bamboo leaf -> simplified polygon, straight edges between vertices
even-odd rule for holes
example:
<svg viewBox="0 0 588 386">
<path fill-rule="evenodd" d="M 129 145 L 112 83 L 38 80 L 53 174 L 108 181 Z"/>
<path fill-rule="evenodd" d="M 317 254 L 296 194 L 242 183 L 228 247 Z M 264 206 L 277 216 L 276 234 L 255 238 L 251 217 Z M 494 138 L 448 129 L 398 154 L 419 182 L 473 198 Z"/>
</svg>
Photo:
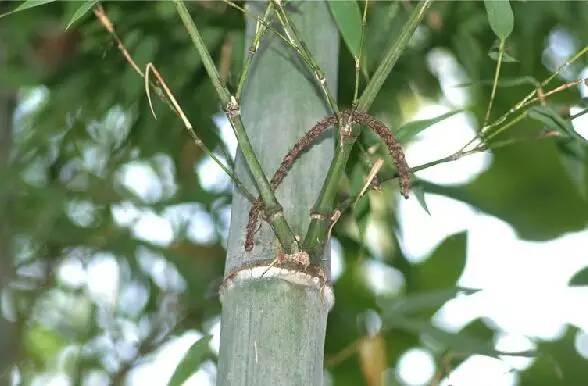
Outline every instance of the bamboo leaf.
<svg viewBox="0 0 588 386">
<path fill-rule="evenodd" d="M 509 54 L 505 51 L 503 53 L 502 61 L 505 62 L 517 62 L 520 61 Z M 488 55 L 492 60 L 497 61 L 500 55 L 499 51 L 495 49 L 491 49 L 488 53 Z"/>
<path fill-rule="evenodd" d="M 565 136 L 575 137 L 579 135 L 575 131 L 571 122 L 563 118 L 558 114 L 554 110 L 547 106 L 536 106 L 531 108 L 528 112 L 528 116 L 532 119 L 539 121 L 544 124 L 551 129 L 555 130 Z"/>
<path fill-rule="evenodd" d="M 570 279 L 569 284 L 571 286 L 588 286 L 588 267 L 586 267 L 581 270 L 575 273 L 574 276 Z"/>
<path fill-rule="evenodd" d="M 23 2 L 13 10 L 0 15 L 0 18 L 18 12 L 35 7 L 53 2 L 56 0 L 27 0 Z"/>
<path fill-rule="evenodd" d="M 424 0 L 415 6 L 409 18 L 403 27 L 400 34 L 395 40 L 385 54 L 383 59 L 373 75 L 358 101 L 357 109 L 360 111 L 367 111 L 374 101 L 384 82 L 395 65 L 397 61 L 405 49 L 428 8 L 431 6 L 433 0 Z"/>
<path fill-rule="evenodd" d="M 209 343 L 212 337 L 213 336 L 205 336 L 194 343 L 188 350 L 186 354 L 176 368 L 167 386 L 181 386 L 199 367 L 206 358 L 209 353 Z"/>
<path fill-rule="evenodd" d="M 423 188 L 422 185 L 417 184 L 415 185 L 413 184 L 411 189 L 422 209 L 431 217 L 431 213 L 427 205 L 425 197 L 425 193 Z"/>
<path fill-rule="evenodd" d="M 346 45 L 356 59 L 359 55 L 361 40 L 361 24 L 362 26 L 361 14 L 359 6 L 355 0 L 351 1 L 344 1 L 330 0 L 328 3 L 336 23 Z"/>
<path fill-rule="evenodd" d="M 450 300 L 454 298 L 460 293 L 464 293 L 468 295 L 479 291 L 475 289 L 449 288 L 451 289 L 445 289 L 422 292 L 393 299 L 379 301 L 378 304 L 384 311 L 384 318 L 394 318 L 398 315 L 410 316 L 409 315 L 432 309 L 437 309 Z"/>
<path fill-rule="evenodd" d="M 511 6 L 508 0 L 484 0 L 489 22 L 492 29 L 500 40 L 505 40 L 512 32 L 514 24 L 514 18 Z"/>
<path fill-rule="evenodd" d="M 418 120 L 406 123 L 397 130 L 397 137 L 400 142 L 406 142 L 414 137 L 418 134 L 431 126 L 444 120 L 464 110 L 455 110 L 438 116 L 431 119 L 422 120 Z"/>
<path fill-rule="evenodd" d="M 66 27 L 66 30 L 70 28 L 73 24 L 87 13 L 99 0 L 86 0 L 79 6 L 70 19 Z"/>
<path fill-rule="evenodd" d="M 492 342 L 467 335 L 463 333 L 453 333 L 442 330 L 434 326 L 429 321 L 424 321 L 414 318 L 407 318 L 396 315 L 392 318 L 385 318 L 384 322 L 386 326 L 403 330 L 413 334 L 424 335 L 433 340 L 447 349 L 465 354 L 476 354 L 485 355 L 497 358 L 501 355 L 507 355 L 527 357 L 532 357 L 536 355 L 535 351 L 512 352 L 508 353 L 496 350 Z"/>
</svg>

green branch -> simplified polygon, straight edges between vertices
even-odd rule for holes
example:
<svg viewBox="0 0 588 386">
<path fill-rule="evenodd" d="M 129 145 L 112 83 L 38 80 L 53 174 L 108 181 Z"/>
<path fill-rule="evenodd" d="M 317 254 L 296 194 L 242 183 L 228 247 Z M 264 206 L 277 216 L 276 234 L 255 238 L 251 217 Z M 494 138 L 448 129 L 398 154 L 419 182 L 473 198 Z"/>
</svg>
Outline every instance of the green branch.
<svg viewBox="0 0 588 386">
<path fill-rule="evenodd" d="M 399 36 L 386 52 L 385 56 L 367 85 L 358 102 L 357 110 L 367 112 L 375 99 L 385 80 L 388 76 L 413 35 L 417 27 L 420 23 L 426 11 L 434 0 L 425 0 L 417 4 L 411 14 L 408 20 L 403 27 Z"/>
<path fill-rule="evenodd" d="M 267 6 L 262 19 L 257 21 L 256 26 L 256 32 L 252 40 L 249 48 L 247 57 L 244 62 L 238 85 L 236 95 L 236 99 L 240 100 L 241 93 L 249 73 L 250 66 L 254 55 L 258 49 L 261 39 L 267 28 L 267 21 L 272 11 L 272 2 L 268 2 Z"/>
<path fill-rule="evenodd" d="M 238 102 L 221 81 L 220 76 L 197 28 L 182 0 L 175 0 L 177 11 L 199 54 L 221 102 L 236 136 L 240 150 L 244 157 L 264 204 L 265 215 L 282 247 L 286 253 L 292 253 L 298 251 L 298 243 L 283 214 L 283 210 L 275 196 L 259 161 L 256 156 L 242 122 L 240 114 L 240 108 Z"/>
<path fill-rule="evenodd" d="M 283 8 L 281 0 L 271 0 L 274 4 L 277 16 L 291 45 L 295 50 L 303 61 L 309 66 L 312 73 L 323 93 L 327 102 L 333 113 L 338 113 L 338 107 L 336 102 L 328 87 L 325 75 L 312 54 L 304 42 L 300 37 L 298 31 L 288 15 Z"/>
<path fill-rule="evenodd" d="M 304 240 L 303 249 L 308 252 L 311 257 L 315 259 L 322 254 L 331 224 L 331 216 L 338 187 L 354 143 L 359 133 L 359 127 L 354 127 L 350 135 L 342 137 L 335 156 L 328 171 L 326 179 L 320 194 L 313 208 L 314 215 L 311 220 Z M 402 29 L 401 33 L 385 54 L 384 58 L 376 70 L 358 101 L 357 110 L 367 112 L 386 79 L 396 63 L 433 0 L 427 0 L 418 3 Z"/>
</svg>

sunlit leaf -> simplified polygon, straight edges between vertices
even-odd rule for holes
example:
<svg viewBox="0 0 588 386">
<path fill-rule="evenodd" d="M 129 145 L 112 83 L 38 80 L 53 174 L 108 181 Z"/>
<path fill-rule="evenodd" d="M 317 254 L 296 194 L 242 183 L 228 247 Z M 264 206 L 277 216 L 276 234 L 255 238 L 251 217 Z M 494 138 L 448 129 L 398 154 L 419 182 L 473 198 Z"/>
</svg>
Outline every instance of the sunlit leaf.
<svg viewBox="0 0 588 386">
<path fill-rule="evenodd" d="M 354 57 L 358 58 L 360 50 L 361 38 L 362 22 L 360 8 L 356 0 L 348 1 L 344 1 L 330 0 L 328 3 L 336 23 L 346 45 Z"/>
<path fill-rule="evenodd" d="M 75 22 L 86 14 L 99 0 L 86 0 L 79 6 L 72 16 L 65 29 L 69 29 Z"/>
<path fill-rule="evenodd" d="M 414 267 L 414 278 L 418 280 L 418 291 L 442 290 L 454 287 L 462 272 L 465 265 L 466 255 L 466 245 L 467 235 L 464 231 L 447 237 L 435 250 L 428 259 Z"/>
<path fill-rule="evenodd" d="M 510 4 L 508 0 L 486 0 L 484 1 L 490 25 L 495 34 L 502 40 L 506 39 L 512 32 L 514 24 L 514 16 Z"/>
<path fill-rule="evenodd" d="M 579 354 L 575 347 L 577 335 L 580 331 L 576 328 L 568 327 L 565 335 L 557 340 L 540 342 L 537 349 L 540 354 L 529 368 L 520 373 L 518 385 L 523 386 L 550 385 L 575 386 L 584 386 L 588 377 L 588 360 Z"/>
<path fill-rule="evenodd" d="M 458 352 L 461 354 L 475 354 L 491 356 L 497 358 L 505 353 L 495 349 L 492 341 L 486 341 L 461 333 L 454 333 L 445 331 L 433 326 L 430 322 L 421 320 L 414 318 L 408 318 L 395 315 L 395 317 L 385 319 L 386 327 L 397 328 L 412 333 L 425 336 L 446 349 Z M 530 357 L 534 356 L 536 352 L 530 351 L 524 351 L 522 352 L 509 352 L 508 355 Z"/>
<path fill-rule="evenodd" d="M 176 368 L 167 386 L 181 386 L 200 366 L 210 353 L 209 344 L 212 336 L 205 336 L 193 344 L 189 349 L 184 357 Z"/>
<path fill-rule="evenodd" d="M 455 110 L 438 116 L 430 119 L 422 120 L 417 120 L 407 123 L 403 125 L 397 130 L 397 134 L 398 140 L 402 142 L 406 142 L 418 134 L 431 126 L 444 120 L 464 110 Z"/>
<path fill-rule="evenodd" d="M 392 299 L 384 299 L 379 302 L 380 307 L 383 309 L 384 313 L 387 317 L 393 317 L 394 314 L 408 316 L 412 314 L 418 313 L 424 310 L 437 309 L 450 300 L 454 298 L 460 293 L 471 294 L 478 290 L 455 288 L 451 288 L 449 289 L 435 290 L 408 295 Z"/>
</svg>

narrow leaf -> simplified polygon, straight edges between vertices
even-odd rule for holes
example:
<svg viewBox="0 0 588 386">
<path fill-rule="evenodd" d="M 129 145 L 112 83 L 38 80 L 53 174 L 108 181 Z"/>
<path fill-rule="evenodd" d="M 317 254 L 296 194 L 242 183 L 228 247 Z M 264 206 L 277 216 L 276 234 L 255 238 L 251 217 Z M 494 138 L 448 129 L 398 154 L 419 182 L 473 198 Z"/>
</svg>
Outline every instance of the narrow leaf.
<svg viewBox="0 0 588 386">
<path fill-rule="evenodd" d="M 571 286 L 588 286 L 588 267 L 586 267 L 581 270 L 575 273 L 574 276 L 570 279 L 569 284 Z"/>
<path fill-rule="evenodd" d="M 529 117 L 536 120 L 541 122 L 551 129 L 555 130 L 560 133 L 566 136 L 575 137 L 579 135 L 574 131 L 572 123 L 570 121 L 563 118 L 558 114 L 554 110 L 547 106 L 536 106 L 529 109 L 528 114 Z"/>
<path fill-rule="evenodd" d="M 448 301 L 454 298 L 460 293 L 471 294 L 479 291 L 474 289 L 450 288 L 452 289 L 433 290 L 404 296 L 396 299 L 379 301 L 378 304 L 384 311 L 385 318 L 393 318 L 397 315 L 401 315 L 408 316 L 426 310 L 437 309 L 443 305 Z"/>
<path fill-rule="evenodd" d="M 397 131 L 397 137 L 400 142 L 406 142 L 421 132 L 429 127 L 450 117 L 462 111 L 463 110 L 456 110 L 438 116 L 431 119 L 422 120 L 418 120 L 407 123 L 400 127 Z"/>
<path fill-rule="evenodd" d="M 496 350 L 492 342 L 480 339 L 461 333 L 453 333 L 442 330 L 434 326 L 427 321 L 423 321 L 415 318 L 408 318 L 398 316 L 384 320 L 387 327 L 397 328 L 412 333 L 420 335 L 425 335 L 446 348 L 463 354 L 476 354 L 485 355 L 497 358 L 501 355 L 531 357 L 536 355 L 535 351 L 512 352 L 504 352 Z"/>
<path fill-rule="evenodd" d="M 361 33 L 362 25 L 361 14 L 359 6 L 355 0 L 351 1 L 344 1 L 330 0 L 328 3 L 336 23 L 346 45 L 355 59 L 359 56 L 361 40 Z"/>
<path fill-rule="evenodd" d="M 423 188 L 422 185 L 417 184 L 413 184 L 412 187 L 413 194 L 414 194 L 418 202 L 424 211 L 430 216 L 431 216 L 431 212 L 428 208 L 425 197 L 425 193 Z"/>
<path fill-rule="evenodd" d="M 27 0 L 23 2 L 13 10 L 0 15 L 0 18 L 7 16 L 11 14 L 42 5 L 56 1 L 54 0 Z"/>
<path fill-rule="evenodd" d="M 206 336 L 195 342 L 192 346 L 191 346 L 182 360 L 176 368 L 167 386 L 180 386 L 198 369 L 209 353 L 209 343 L 212 337 L 210 336 Z"/>
<path fill-rule="evenodd" d="M 66 30 L 70 28 L 75 22 L 86 14 L 99 0 L 86 0 L 79 6 L 70 19 L 66 27 Z"/>
<path fill-rule="evenodd" d="M 489 22 L 492 29 L 499 39 L 504 40 L 511 34 L 514 24 L 514 16 L 510 4 L 508 0 L 484 0 Z"/>
<path fill-rule="evenodd" d="M 520 61 L 509 54 L 505 51 L 503 53 L 502 62 L 517 62 Z M 488 55 L 492 60 L 497 61 L 499 57 L 499 51 L 492 49 L 488 52 Z"/>
</svg>

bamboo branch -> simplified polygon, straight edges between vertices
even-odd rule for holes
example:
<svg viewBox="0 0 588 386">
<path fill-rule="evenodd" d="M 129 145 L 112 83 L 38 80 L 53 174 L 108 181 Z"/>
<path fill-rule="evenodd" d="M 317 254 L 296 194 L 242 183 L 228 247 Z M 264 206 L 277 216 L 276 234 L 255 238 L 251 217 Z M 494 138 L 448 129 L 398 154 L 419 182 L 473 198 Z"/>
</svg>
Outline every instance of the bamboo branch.
<svg viewBox="0 0 588 386">
<path fill-rule="evenodd" d="M 223 164 L 220 160 L 197 135 L 192 125 L 175 99 L 172 92 L 167 86 L 163 78 L 151 63 L 147 64 L 145 74 L 140 68 L 134 60 L 126 47 L 115 31 L 114 26 L 101 5 L 98 5 L 94 10 L 95 15 L 104 28 L 109 32 L 116 43 L 119 50 L 123 56 L 139 76 L 145 79 L 146 92 L 151 110 L 155 117 L 150 96 L 148 91 L 150 85 L 156 88 L 158 92 L 158 96 L 163 99 L 180 119 L 197 147 L 198 147 L 206 154 L 231 178 L 235 185 L 250 202 L 254 201 L 254 196 L 248 191 L 244 185 L 228 167 Z M 149 79 L 149 68 L 153 69 L 160 84 L 161 88 Z"/>
<path fill-rule="evenodd" d="M 386 53 L 384 58 L 376 70 L 358 101 L 357 110 L 367 112 L 375 99 L 383 84 L 410 40 L 426 11 L 431 5 L 434 0 L 424 0 L 416 5 L 408 20 L 403 27 L 400 34 Z"/>
<path fill-rule="evenodd" d="M 271 0 L 274 4 L 276 14 L 292 46 L 299 55 L 302 60 L 309 66 L 312 73 L 325 97 L 326 100 L 333 113 L 338 113 L 338 107 L 336 102 L 328 87 L 325 75 L 312 54 L 304 42 L 300 37 L 298 31 L 288 15 L 283 8 L 281 0 Z"/>
<path fill-rule="evenodd" d="M 312 259 L 320 255 L 326 241 L 329 219 L 334 206 L 334 202 L 340 180 L 342 176 L 351 151 L 359 133 L 359 127 L 349 127 L 350 135 L 342 136 L 335 156 L 328 171 L 326 179 L 320 194 L 313 208 L 312 212 L 319 215 L 312 217 L 304 241 L 304 248 L 310 255 Z M 358 101 L 357 108 L 358 112 L 365 112 L 369 109 L 381 87 L 400 56 L 433 0 L 425 0 L 416 6 L 408 20 L 403 27 L 399 36 L 387 51 L 383 60 L 372 77 Z"/>
<path fill-rule="evenodd" d="M 355 59 L 355 83 L 353 101 L 351 105 L 355 107 L 357 103 L 359 88 L 359 81 L 361 65 L 361 60 L 363 53 L 363 49 L 365 38 L 365 31 L 367 15 L 368 1 L 370 0 L 365 0 L 364 5 L 362 21 L 359 52 Z"/>
<path fill-rule="evenodd" d="M 244 85 L 249 73 L 249 69 L 254 55 L 258 49 L 261 39 L 265 32 L 267 28 L 267 21 L 272 11 L 272 2 L 268 2 L 267 6 L 262 19 L 257 21 L 256 26 L 256 32 L 252 41 L 250 45 L 248 54 L 244 62 L 238 85 L 236 95 L 236 99 L 240 100 L 241 93 Z"/>
<path fill-rule="evenodd" d="M 298 243 L 291 229 L 284 216 L 282 207 L 277 200 L 259 161 L 256 156 L 241 119 L 239 104 L 235 98 L 221 82 L 219 74 L 194 22 L 182 0 L 175 0 L 177 11 L 195 47 L 201 56 L 203 63 L 226 113 L 237 139 L 241 151 L 251 174 L 264 203 L 264 210 L 271 226 L 285 253 L 290 254 L 299 251 Z"/>
<path fill-rule="evenodd" d="M 485 126 L 489 120 L 492 107 L 495 98 L 496 92 L 500 71 L 501 66 L 503 59 L 505 47 L 505 40 L 501 39 L 499 47 L 499 54 L 496 66 L 491 94 L 484 121 L 483 126 Z"/>
</svg>

